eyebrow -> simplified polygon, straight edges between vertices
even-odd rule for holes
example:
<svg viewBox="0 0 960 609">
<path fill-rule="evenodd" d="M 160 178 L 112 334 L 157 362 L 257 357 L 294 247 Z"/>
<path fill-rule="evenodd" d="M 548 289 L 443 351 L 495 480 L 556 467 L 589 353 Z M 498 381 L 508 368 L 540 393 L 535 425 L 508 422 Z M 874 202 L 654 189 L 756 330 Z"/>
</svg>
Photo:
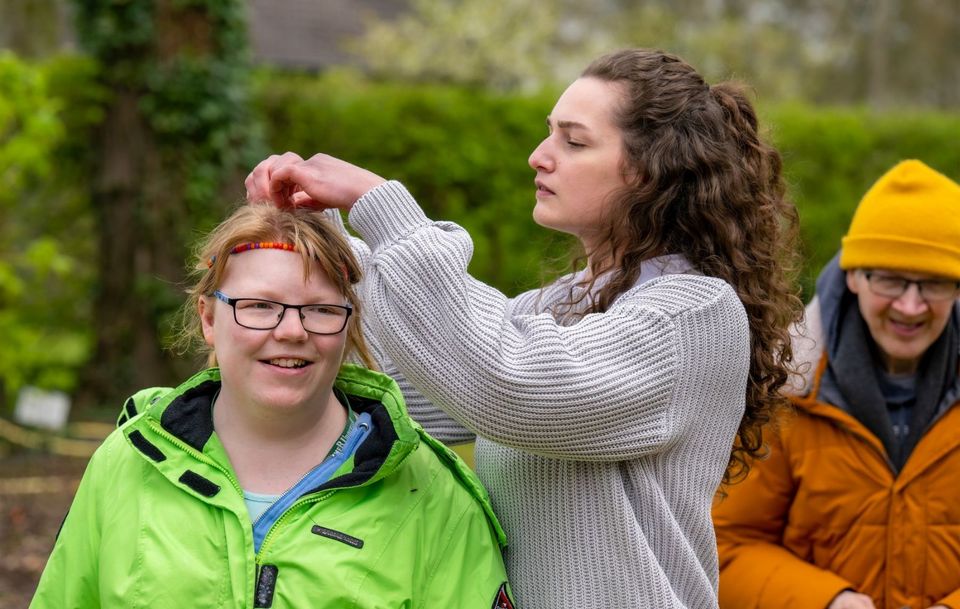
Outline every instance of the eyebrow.
<svg viewBox="0 0 960 609">
<path fill-rule="evenodd" d="M 562 120 L 557 122 L 556 127 L 560 129 L 577 129 L 590 130 L 585 124 L 579 122 L 566 120 Z M 546 121 L 547 126 L 550 127 L 551 117 L 547 116 Z"/>
</svg>

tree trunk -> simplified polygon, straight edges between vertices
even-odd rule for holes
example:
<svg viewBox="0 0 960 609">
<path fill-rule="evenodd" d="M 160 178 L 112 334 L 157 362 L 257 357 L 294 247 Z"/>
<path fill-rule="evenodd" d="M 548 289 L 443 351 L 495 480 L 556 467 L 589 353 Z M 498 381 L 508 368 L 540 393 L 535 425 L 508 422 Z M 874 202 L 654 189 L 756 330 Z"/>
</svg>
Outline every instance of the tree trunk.
<svg viewBox="0 0 960 609">
<path fill-rule="evenodd" d="M 96 342 L 94 356 L 84 371 L 75 399 L 80 411 L 89 406 L 121 407 L 125 398 L 143 387 L 176 385 L 195 367 L 165 350 L 160 333 L 183 299 L 182 290 L 187 249 L 184 239 L 195 220 L 184 200 L 189 171 L 187 150 L 194 142 L 183 141 L 175 151 L 156 134 L 143 110 L 148 87 L 114 85 L 114 95 L 107 108 L 96 146 L 96 173 L 92 203 L 99 229 L 98 289 L 95 298 L 94 318 Z M 179 7 L 171 0 L 158 0 L 154 6 L 155 37 L 150 47 L 141 51 L 150 54 L 148 64 L 164 66 L 187 48 L 192 53 L 211 53 L 214 46 L 211 40 L 213 29 L 205 11 Z M 104 67 L 109 82 L 111 65 Z M 138 75 L 138 80 L 145 83 L 147 75 Z"/>
<path fill-rule="evenodd" d="M 153 228 L 145 224 L 147 182 L 160 179 L 161 165 L 153 137 L 138 108 L 141 96 L 136 90 L 116 91 L 98 135 L 98 162 L 92 202 L 99 234 L 98 288 L 94 298 L 94 318 L 96 341 L 94 356 L 86 369 L 76 399 L 79 407 L 117 404 L 118 410 L 125 397 L 142 387 L 170 383 L 171 376 L 168 362 L 164 359 L 151 314 L 150 289 L 144 289 L 143 282 L 155 281 L 149 274 L 150 247 L 154 241 Z"/>
</svg>

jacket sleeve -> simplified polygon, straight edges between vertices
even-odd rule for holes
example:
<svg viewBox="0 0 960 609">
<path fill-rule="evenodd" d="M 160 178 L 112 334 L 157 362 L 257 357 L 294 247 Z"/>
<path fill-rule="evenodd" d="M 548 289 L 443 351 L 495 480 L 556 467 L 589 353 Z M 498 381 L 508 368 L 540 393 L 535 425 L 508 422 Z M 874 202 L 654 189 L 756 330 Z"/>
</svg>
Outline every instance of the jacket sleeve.
<svg viewBox="0 0 960 609">
<path fill-rule="evenodd" d="M 726 497 L 718 498 L 714 506 L 713 514 L 717 537 L 720 566 L 719 600 L 721 609 L 824 609 L 839 592 L 854 588 L 850 582 L 833 573 L 819 568 L 800 558 L 785 547 L 782 542 L 795 492 L 795 485 L 782 438 L 777 432 L 769 432 L 769 454 L 765 459 L 754 462 L 749 475 L 744 481 L 729 486 Z"/>
<path fill-rule="evenodd" d="M 351 210 L 350 221 L 372 250 L 364 303 L 372 309 L 376 335 L 399 369 L 428 399 L 474 433 L 511 448 L 552 458 L 598 461 L 630 460 L 662 451 L 683 434 L 707 402 L 740 420 L 749 359 L 748 323 L 742 305 L 731 287 L 717 279 L 688 275 L 654 279 L 621 295 L 607 312 L 587 315 L 571 325 L 558 322 L 551 313 L 523 310 L 522 304 L 470 276 L 467 269 L 472 253 L 472 241 L 466 231 L 452 223 L 430 221 L 402 185 L 391 181 L 366 193 Z"/>
<path fill-rule="evenodd" d="M 101 524 L 100 495 L 104 487 L 104 480 L 109 477 L 102 471 L 108 460 L 103 456 L 109 451 L 110 439 L 94 453 L 88 465 L 40 579 L 37 589 L 30 605 L 30 609 L 77 607 L 92 609 L 100 607 L 99 583 L 98 571 L 100 558 Z"/>
<path fill-rule="evenodd" d="M 423 426 L 429 434 L 447 444 L 458 444 L 472 442 L 475 438 L 474 434 L 433 404 L 411 384 L 383 349 L 371 320 L 372 311 L 366 308 L 360 316 L 365 340 L 380 371 L 392 377 L 397 383 L 402 393 L 406 407 L 411 417 Z M 371 256 L 370 249 L 365 242 L 349 233 L 338 210 L 332 209 L 325 212 L 328 218 L 348 240 L 362 270 L 363 276 L 362 282 L 366 282 Z M 358 293 L 363 293 L 362 286 Z"/>
<path fill-rule="evenodd" d="M 466 609 L 496 609 L 515 606 L 509 586 L 498 540 L 484 512 L 472 500 L 458 522 L 452 522 L 447 531 L 447 544 L 437 555 L 422 597 L 416 605 L 417 609 L 429 609 L 433 607 L 456 607 Z M 510 602 L 504 606 L 496 602 L 501 595 L 506 595 Z"/>
</svg>

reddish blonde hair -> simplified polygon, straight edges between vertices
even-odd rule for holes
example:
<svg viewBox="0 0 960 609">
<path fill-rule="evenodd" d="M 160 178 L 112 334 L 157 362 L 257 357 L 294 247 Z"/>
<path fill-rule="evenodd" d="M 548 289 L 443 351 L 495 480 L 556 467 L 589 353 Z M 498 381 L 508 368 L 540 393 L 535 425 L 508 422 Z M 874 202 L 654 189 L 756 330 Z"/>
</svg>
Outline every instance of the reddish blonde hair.
<svg viewBox="0 0 960 609">
<path fill-rule="evenodd" d="M 197 247 L 192 268 L 193 285 L 187 291 L 190 297 L 182 308 L 181 330 L 175 344 L 181 352 L 190 351 L 207 352 L 211 357 L 210 362 L 215 363 L 212 351 L 203 339 L 201 323 L 196 304 L 199 297 L 212 295 L 222 282 L 232 250 L 239 245 L 262 242 L 276 242 L 292 244 L 303 260 L 305 280 L 314 272 L 320 272 L 334 284 L 353 309 L 347 328 L 346 358 L 352 358 L 370 368 L 374 368 L 374 362 L 364 339 L 360 322 L 362 307 L 354 288 L 361 278 L 361 269 L 346 238 L 323 212 L 302 208 L 278 208 L 269 203 L 242 205 L 203 239 Z"/>
</svg>

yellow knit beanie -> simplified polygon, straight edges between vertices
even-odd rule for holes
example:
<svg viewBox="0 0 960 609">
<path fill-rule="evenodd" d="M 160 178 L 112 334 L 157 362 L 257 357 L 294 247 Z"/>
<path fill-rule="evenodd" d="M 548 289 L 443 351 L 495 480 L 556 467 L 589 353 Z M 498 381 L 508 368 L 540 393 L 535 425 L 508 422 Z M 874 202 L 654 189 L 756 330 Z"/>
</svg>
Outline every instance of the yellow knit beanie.
<svg viewBox="0 0 960 609">
<path fill-rule="evenodd" d="M 884 268 L 960 279 L 960 185 L 917 160 L 906 160 L 898 164 L 881 177 L 867 192 L 857 207 L 847 234 L 843 239 L 840 265 L 841 269 L 870 268 Z"/>
</svg>

